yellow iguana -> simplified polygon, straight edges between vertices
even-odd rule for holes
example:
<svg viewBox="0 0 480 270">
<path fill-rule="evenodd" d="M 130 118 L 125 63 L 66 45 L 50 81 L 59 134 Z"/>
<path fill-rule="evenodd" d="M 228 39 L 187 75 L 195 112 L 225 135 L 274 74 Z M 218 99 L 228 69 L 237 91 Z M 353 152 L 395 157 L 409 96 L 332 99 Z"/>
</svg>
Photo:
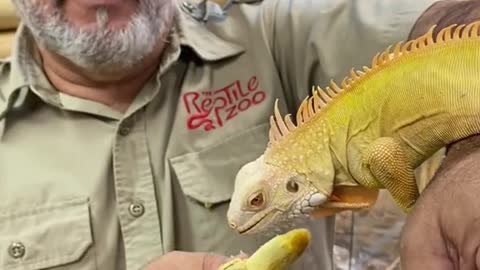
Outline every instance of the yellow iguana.
<svg viewBox="0 0 480 270">
<path fill-rule="evenodd" d="M 284 234 L 276 236 L 260 247 L 251 257 L 244 259 L 237 258 L 221 266 L 218 270 L 287 270 L 289 266 L 295 262 L 303 253 L 310 242 L 311 238 L 311 235 L 309 231 L 305 229 L 294 229 Z"/>
<path fill-rule="evenodd" d="M 227 215 L 230 226 L 240 233 L 257 233 L 307 216 L 320 217 L 348 209 L 352 210 L 371 207 L 375 203 L 379 189 L 385 188 L 392 196 L 398 205 L 408 213 L 419 195 L 413 170 L 444 146 L 474 134 L 480 133 L 480 49 L 479 22 L 466 25 L 452 25 L 441 30 L 434 39 L 433 34 L 434 27 L 417 39 L 391 46 L 373 58 L 371 68 L 363 67 L 363 71 L 351 70 L 350 75 L 339 86 L 332 81 L 328 87 L 312 89 L 312 95 L 304 100 L 296 114 L 296 125 L 289 116 L 281 117 L 277 100 L 271 120 L 270 140 L 266 150 L 259 158 L 243 166 L 236 176 L 234 190 Z"/>
</svg>

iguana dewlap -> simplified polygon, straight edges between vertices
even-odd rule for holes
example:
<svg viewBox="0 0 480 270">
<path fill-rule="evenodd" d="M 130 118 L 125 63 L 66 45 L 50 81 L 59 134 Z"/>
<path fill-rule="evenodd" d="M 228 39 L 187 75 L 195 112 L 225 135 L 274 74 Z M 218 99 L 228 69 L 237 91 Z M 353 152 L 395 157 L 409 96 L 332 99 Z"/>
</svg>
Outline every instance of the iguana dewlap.
<svg viewBox="0 0 480 270">
<path fill-rule="evenodd" d="M 278 235 L 270 240 L 262 246 L 250 257 L 246 259 L 235 259 L 221 266 L 218 270 L 287 270 L 290 265 L 292 264 L 301 256 L 311 240 L 311 235 L 309 231 L 305 229 L 295 229 L 281 235 Z"/>
<path fill-rule="evenodd" d="M 358 209 L 373 206 L 379 189 L 387 189 L 398 205 L 407 212 L 411 209 L 419 195 L 413 170 L 440 149 L 449 144 L 480 132 L 480 50 L 479 21 L 468 25 L 452 26 L 442 29 L 434 40 L 432 27 L 425 35 L 414 40 L 388 47 L 384 52 L 375 56 L 370 68 L 364 67 L 362 71 L 351 70 L 349 78 L 344 79 L 340 86 L 332 81 L 328 87 L 312 89 L 312 96 L 305 99 L 296 113 L 296 125 L 288 114 L 282 118 L 277 101 L 271 121 L 270 141 L 263 155 L 242 167 L 236 177 L 234 191 L 228 212 L 230 226 L 241 233 L 256 233 L 307 216 L 321 216 L 348 209 Z"/>
</svg>

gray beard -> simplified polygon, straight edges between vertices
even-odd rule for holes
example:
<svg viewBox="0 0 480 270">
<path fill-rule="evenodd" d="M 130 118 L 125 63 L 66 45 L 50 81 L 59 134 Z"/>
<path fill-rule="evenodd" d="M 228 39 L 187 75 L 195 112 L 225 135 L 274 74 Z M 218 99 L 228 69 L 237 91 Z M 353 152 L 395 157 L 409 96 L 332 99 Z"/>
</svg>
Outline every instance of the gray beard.
<svg viewBox="0 0 480 270">
<path fill-rule="evenodd" d="M 125 70 L 133 67 L 138 64 L 158 46 L 160 41 L 166 42 L 171 29 L 171 25 L 176 8 L 174 0 L 141 0 L 137 11 L 123 29 L 114 31 L 106 28 L 108 20 L 108 12 L 100 7 L 97 11 L 97 28 L 87 31 L 73 25 L 62 15 L 61 1 L 57 1 L 53 7 L 40 6 L 31 0 L 13 0 L 16 6 L 23 23 L 31 32 L 37 43 L 42 47 L 69 60 L 75 65 L 90 72 L 106 72 L 111 73 L 117 70 Z"/>
</svg>

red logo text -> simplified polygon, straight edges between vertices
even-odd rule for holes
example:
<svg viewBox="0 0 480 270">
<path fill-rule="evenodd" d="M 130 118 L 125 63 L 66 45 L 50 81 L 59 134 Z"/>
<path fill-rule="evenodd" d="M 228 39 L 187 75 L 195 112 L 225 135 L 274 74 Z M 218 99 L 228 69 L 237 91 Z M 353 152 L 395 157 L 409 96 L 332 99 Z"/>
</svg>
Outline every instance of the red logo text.
<svg viewBox="0 0 480 270">
<path fill-rule="evenodd" d="M 202 128 L 206 131 L 210 131 L 223 126 L 228 121 L 233 119 L 240 114 L 261 103 L 266 99 L 266 92 L 259 89 L 258 79 L 254 76 L 248 80 L 247 84 L 243 84 L 238 80 L 230 84 L 223 88 L 217 90 L 200 92 L 188 92 L 183 95 L 183 99 L 188 115 L 187 126 L 189 130 L 196 130 Z"/>
</svg>

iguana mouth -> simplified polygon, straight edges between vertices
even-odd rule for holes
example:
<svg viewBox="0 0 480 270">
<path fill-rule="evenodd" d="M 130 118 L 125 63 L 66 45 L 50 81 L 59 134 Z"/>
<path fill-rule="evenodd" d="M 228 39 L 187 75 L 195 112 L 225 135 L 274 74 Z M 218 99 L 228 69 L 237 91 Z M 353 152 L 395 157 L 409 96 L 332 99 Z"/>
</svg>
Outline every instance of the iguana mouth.
<svg viewBox="0 0 480 270">
<path fill-rule="evenodd" d="M 255 219 L 254 218 L 254 222 L 245 224 L 245 225 L 239 228 L 238 229 L 237 231 L 241 234 L 247 233 L 248 232 L 265 219 L 269 214 L 273 212 L 274 209 L 271 209 L 271 210 L 264 213 L 259 217 Z"/>
<path fill-rule="evenodd" d="M 258 220 L 247 227 L 246 227 L 243 229 L 237 231 L 241 234 L 242 234 L 246 233 L 251 230 L 251 229 L 262 221 L 266 216 L 261 217 L 263 218 L 258 219 Z"/>
</svg>

